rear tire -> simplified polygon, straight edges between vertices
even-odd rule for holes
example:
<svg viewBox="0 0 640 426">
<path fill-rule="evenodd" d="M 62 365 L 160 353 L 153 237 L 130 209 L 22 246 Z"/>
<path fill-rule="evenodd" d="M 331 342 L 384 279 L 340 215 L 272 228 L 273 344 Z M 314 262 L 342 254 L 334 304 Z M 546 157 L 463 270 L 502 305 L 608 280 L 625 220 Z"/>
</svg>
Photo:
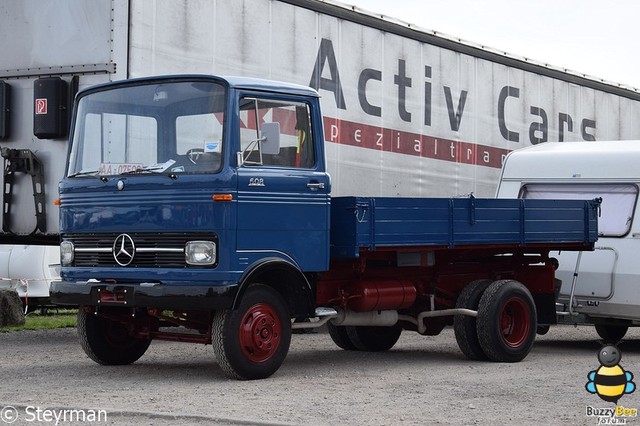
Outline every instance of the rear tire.
<svg viewBox="0 0 640 426">
<path fill-rule="evenodd" d="M 620 325 L 595 325 L 596 331 L 600 337 L 608 343 L 616 343 L 620 341 L 626 334 L 628 330 L 628 326 Z"/>
<path fill-rule="evenodd" d="M 337 326 L 328 321 L 327 327 L 329 334 L 334 343 L 340 348 L 344 350 L 350 350 L 348 351 L 356 350 L 355 345 L 351 341 L 348 334 L 345 326 Z"/>
<path fill-rule="evenodd" d="M 498 362 L 518 362 L 526 357 L 534 343 L 537 326 L 536 308 L 532 297 L 527 288 L 519 282 L 511 280 L 499 280 L 489 286 L 481 298 L 478 308 L 477 325 L 479 342 L 484 352 L 490 360 Z"/>
<path fill-rule="evenodd" d="M 87 312 L 80 306 L 77 318 L 77 329 L 81 345 L 88 357 L 97 363 L 104 365 L 128 365 L 138 360 L 146 351 L 150 344 L 150 340 L 141 340 L 130 336 L 126 328 L 122 325 L 114 321 Z"/>
<path fill-rule="evenodd" d="M 224 373 L 230 378 L 243 379 L 262 379 L 270 376 L 278 370 L 287 355 L 291 338 L 291 321 L 286 304 L 280 294 L 270 287 L 260 284 L 253 284 L 248 288 L 237 309 L 217 311 L 214 315 L 212 327 L 212 346 L 218 362 Z"/>
<path fill-rule="evenodd" d="M 480 344 L 477 333 L 477 322 L 475 317 L 460 315 L 454 316 L 454 331 L 457 343 L 460 349 L 466 357 L 472 360 L 486 360 L 487 358 Z M 475 280 L 468 284 L 461 292 L 456 302 L 456 308 L 463 308 L 477 311 L 480 300 L 487 287 L 493 282 L 490 280 Z"/>
<path fill-rule="evenodd" d="M 356 349 L 361 351 L 374 352 L 386 351 L 392 348 L 396 343 L 401 335 L 402 329 L 398 324 L 393 326 L 350 326 L 346 327 L 347 334 L 351 342 Z"/>
</svg>

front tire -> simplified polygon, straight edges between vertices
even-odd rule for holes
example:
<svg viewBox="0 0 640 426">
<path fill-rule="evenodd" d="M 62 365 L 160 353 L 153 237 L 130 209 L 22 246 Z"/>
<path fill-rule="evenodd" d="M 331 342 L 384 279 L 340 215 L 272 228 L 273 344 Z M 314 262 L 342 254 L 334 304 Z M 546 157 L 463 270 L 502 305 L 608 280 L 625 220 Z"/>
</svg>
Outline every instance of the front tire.
<svg viewBox="0 0 640 426">
<path fill-rule="evenodd" d="M 523 284 L 512 280 L 501 280 L 492 283 L 483 294 L 478 307 L 477 325 L 479 342 L 484 352 L 490 360 L 498 362 L 518 362 L 526 357 L 534 343 L 537 326 L 536 308 L 531 294 Z"/>
<path fill-rule="evenodd" d="M 214 315 L 212 330 L 212 346 L 218 362 L 224 373 L 230 378 L 243 379 L 260 379 L 269 377 L 277 371 L 287 355 L 291 338 L 291 322 L 287 307 L 279 293 L 270 287 L 260 284 L 253 284 L 248 288 L 237 309 L 217 311 Z"/>
<path fill-rule="evenodd" d="M 98 364 L 107 365 L 128 365 L 138 360 L 146 351 L 150 344 L 150 340 L 141 340 L 130 336 L 126 328 L 121 324 L 85 311 L 81 306 L 77 318 L 77 329 L 81 345 L 87 356 Z"/>
</svg>

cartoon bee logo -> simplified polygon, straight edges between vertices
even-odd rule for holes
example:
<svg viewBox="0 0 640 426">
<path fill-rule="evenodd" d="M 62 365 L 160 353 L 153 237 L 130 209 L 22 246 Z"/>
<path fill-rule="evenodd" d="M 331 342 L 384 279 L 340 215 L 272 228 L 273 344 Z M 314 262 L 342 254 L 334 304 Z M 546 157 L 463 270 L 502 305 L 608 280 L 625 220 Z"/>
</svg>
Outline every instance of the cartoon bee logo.
<svg viewBox="0 0 640 426">
<path fill-rule="evenodd" d="M 598 352 L 598 359 L 601 365 L 598 369 L 588 373 L 588 381 L 585 386 L 588 392 L 597 394 L 604 401 L 616 403 L 625 394 L 629 394 L 635 391 L 636 385 L 632 380 L 633 374 L 624 370 L 619 364 L 622 356 L 618 348 L 612 345 L 606 345 Z"/>
</svg>

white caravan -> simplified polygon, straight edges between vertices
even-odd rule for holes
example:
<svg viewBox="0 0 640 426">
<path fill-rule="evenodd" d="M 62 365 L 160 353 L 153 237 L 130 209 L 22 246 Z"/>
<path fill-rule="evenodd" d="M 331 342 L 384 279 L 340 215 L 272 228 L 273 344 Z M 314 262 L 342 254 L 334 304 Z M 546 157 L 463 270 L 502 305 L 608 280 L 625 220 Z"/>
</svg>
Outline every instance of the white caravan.
<svg viewBox="0 0 640 426">
<path fill-rule="evenodd" d="M 49 286 L 52 281 L 59 278 L 60 261 L 59 256 L 59 248 L 55 246 L 15 244 L 17 245 L 0 245 L 0 288 L 8 288 L 16 291 L 25 304 L 25 308 L 29 310 L 49 305 Z"/>
<path fill-rule="evenodd" d="M 640 141 L 604 141 L 584 143 L 561 142 L 541 144 L 512 152 L 506 157 L 497 194 L 497 198 L 587 199 L 602 198 L 601 213 L 599 220 L 599 238 L 594 252 L 564 252 L 552 254 L 559 262 L 557 276 L 562 282 L 558 295 L 558 321 L 565 323 L 587 323 L 594 324 L 599 335 L 605 340 L 616 341 L 623 337 L 629 326 L 640 326 L 640 263 L 637 256 L 640 249 L 640 212 L 637 208 L 640 180 Z"/>
</svg>

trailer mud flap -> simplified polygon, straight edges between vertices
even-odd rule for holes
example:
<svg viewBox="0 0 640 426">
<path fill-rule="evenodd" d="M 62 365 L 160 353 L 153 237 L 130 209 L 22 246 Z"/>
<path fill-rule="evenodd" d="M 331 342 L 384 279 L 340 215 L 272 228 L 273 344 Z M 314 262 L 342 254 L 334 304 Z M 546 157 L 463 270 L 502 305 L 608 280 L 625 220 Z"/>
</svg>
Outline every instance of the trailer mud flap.
<svg viewBox="0 0 640 426">
<path fill-rule="evenodd" d="M 555 294 L 537 293 L 536 294 L 532 294 L 536 308 L 538 323 L 548 325 L 557 323 Z"/>
</svg>

